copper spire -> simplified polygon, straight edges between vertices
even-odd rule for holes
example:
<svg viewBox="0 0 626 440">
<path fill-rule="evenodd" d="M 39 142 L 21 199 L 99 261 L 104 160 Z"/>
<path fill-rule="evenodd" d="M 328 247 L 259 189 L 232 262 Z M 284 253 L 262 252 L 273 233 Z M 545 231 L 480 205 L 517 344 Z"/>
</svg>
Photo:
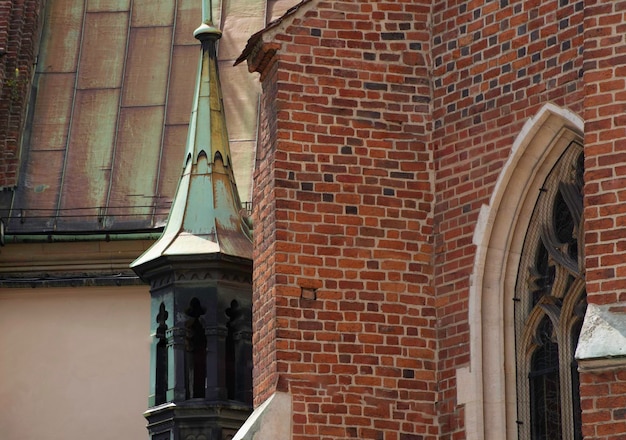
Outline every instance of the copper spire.
<svg viewBox="0 0 626 440">
<path fill-rule="evenodd" d="M 223 33 L 213 25 L 211 1 L 203 0 L 203 23 L 193 32 L 201 45 L 201 54 L 189 127 L 183 171 L 171 208 L 167 224 L 160 239 L 130 266 L 136 267 L 163 256 L 196 256 L 216 254 L 252 260 L 251 232 L 241 213 L 241 206 L 233 172 L 216 53 L 216 46 Z"/>
</svg>

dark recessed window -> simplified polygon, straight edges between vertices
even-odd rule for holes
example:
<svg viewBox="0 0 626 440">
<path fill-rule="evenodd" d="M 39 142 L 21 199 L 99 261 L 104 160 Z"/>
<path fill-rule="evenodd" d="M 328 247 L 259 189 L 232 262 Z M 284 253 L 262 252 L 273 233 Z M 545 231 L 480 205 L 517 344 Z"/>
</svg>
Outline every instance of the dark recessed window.
<svg viewBox="0 0 626 440">
<path fill-rule="evenodd" d="M 582 253 L 579 247 L 582 242 L 582 220 L 583 154 L 581 145 L 574 142 L 569 146 L 549 173 L 537 195 L 537 199 L 527 230 L 519 266 L 515 294 L 515 325 L 517 356 L 517 391 L 519 440 L 539 440 L 582 439 L 578 372 L 574 354 L 586 307 L 586 296 Z"/>
</svg>

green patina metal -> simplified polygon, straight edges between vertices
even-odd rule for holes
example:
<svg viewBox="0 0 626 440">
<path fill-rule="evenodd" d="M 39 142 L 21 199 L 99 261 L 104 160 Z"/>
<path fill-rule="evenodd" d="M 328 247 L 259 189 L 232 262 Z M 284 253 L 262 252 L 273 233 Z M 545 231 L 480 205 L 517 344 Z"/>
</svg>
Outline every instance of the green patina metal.
<svg viewBox="0 0 626 440">
<path fill-rule="evenodd" d="M 202 49 L 189 128 L 183 172 L 164 232 L 159 240 L 130 266 L 136 267 L 163 256 L 220 254 L 251 260 L 252 256 L 251 230 L 244 217 L 234 177 L 216 56 L 216 44 L 222 33 L 213 24 L 211 18 L 211 7 L 203 6 L 203 23 L 193 34 L 201 43 Z"/>
<path fill-rule="evenodd" d="M 163 235 L 130 266 L 145 281 L 150 283 L 152 335 L 149 408 L 145 414 L 151 439 L 176 438 L 228 438 L 241 426 L 251 411 L 252 393 L 252 244 L 250 227 L 244 216 L 234 178 L 216 55 L 216 44 L 222 32 L 213 25 L 210 4 L 203 3 L 203 23 L 193 34 L 201 42 L 201 53 L 182 174 Z"/>
</svg>

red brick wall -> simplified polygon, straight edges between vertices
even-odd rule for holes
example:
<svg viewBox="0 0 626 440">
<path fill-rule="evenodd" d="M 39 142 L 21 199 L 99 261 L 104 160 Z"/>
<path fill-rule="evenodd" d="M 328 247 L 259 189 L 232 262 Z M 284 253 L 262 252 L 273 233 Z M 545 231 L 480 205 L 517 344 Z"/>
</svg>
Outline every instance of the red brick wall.
<svg viewBox="0 0 626 440">
<path fill-rule="evenodd" d="M 585 0 L 584 78 L 586 91 L 584 104 L 585 132 L 585 247 L 588 301 L 597 304 L 605 304 L 626 301 L 626 178 L 626 91 L 626 5 L 626 1 L 607 1 Z M 626 375 L 622 369 L 617 371 L 596 373 L 590 372 L 581 373 L 581 389 L 583 416 L 583 428 L 585 437 L 601 440 L 616 440 L 626 437 Z"/>
<path fill-rule="evenodd" d="M 268 306 L 255 311 L 255 321 L 269 323 L 277 345 L 262 345 L 257 356 L 257 404 L 275 389 L 293 392 L 295 438 L 419 438 L 464 439 L 464 409 L 456 402 L 456 370 L 469 364 L 468 294 L 475 249 L 472 240 L 480 207 L 488 203 L 498 176 L 525 121 L 550 101 L 585 117 L 586 195 L 586 254 L 589 301 L 599 303 L 623 301 L 626 270 L 623 240 L 623 150 L 626 143 L 624 44 L 626 1 L 572 0 L 390 1 L 321 1 L 284 27 L 266 35 L 277 52 L 271 69 L 263 71 L 266 115 L 276 111 L 277 138 L 263 142 L 257 185 L 257 224 L 269 225 L 256 240 L 262 257 L 256 268 L 257 293 L 265 296 Z M 591 385 L 601 383 L 621 400 L 623 377 L 582 373 L 581 377 L 585 428 L 588 435 L 601 437 L 596 413 L 617 420 L 623 415 L 613 408 L 617 401 L 599 398 Z M 256 341 L 271 341 L 272 336 L 264 332 Z M 267 191 L 261 182 L 274 182 Z"/>
<path fill-rule="evenodd" d="M 475 249 L 472 238 L 481 205 L 488 203 L 496 181 L 510 153 L 510 149 L 527 118 L 534 116 L 544 103 L 551 102 L 581 114 L 583 99 L 583 87 L 581 82 L 583 1 L 544 0 L 540 1 L 436 1 L 433 16 L 433 53 L 435 82 L 433 108 L 434 129 L 433 136 L 436 166 L 435 190 L 437 195 L 435 218 L 436 237 L 435 288 L 439 343 L 438 382 L 440 386 L 439 408 L 442 439 L 463 438 L 464 421 L 462 409 L 456 402 L 456 369 L 469 364 L 468 294 Z"/>
<path fill-rule="evenodd" d="M 585 85 L 586 89 L 585 104 L 585 156 L 586 178 L 585 196 L 587 288 L 590 302 L 600 304 L 626 300 L 626 247 L 624 242 L 626 221 L 626 118 L 626 45 L 624 38 L 626 27 L 626 1 L 587 1 L 585 3 L 586 12 L 585 29 Z"/>
<path fill-rule="evenodd" d="M 27 103 L 28 92 L 33 70 L 35 58 L 35 52 L 40 30 L 40 16 L 43 0 L 0 0 L 0 189 L 14 187 L 17 183 L 17 175 L 19 164 L 19 151 Z"/>
<path fill-rule="evenodd" d="M 581 374 L 581 404 L 583 412 L 583 434 L 586 439 L 603 440 L 620 440 L 626 437 L 626 370 L 595 373 L 588 373 Z"/>
<path fill-rule="evenodd" d="M 265 332 L 256 335 L 255 390 L 257 404 L 275 389 L 292 392 L 294 403 L 294 439 L 346 438 L 403 440 L 436 438 L 435 315 L 431 288 L 432 266 L 432 152 L 429 148 L 431 86 L 429 79 L 429 1 L 361 1 L 321 1 L 272 39 L 280 44 L 274 71 L 263 73 L 265 87 L 263 136 L 256 182 L 256 295 L 255 321 L 268 325 L 275 338 L 275 348 L 263 344 L 272 338 Z M 271 113 L 276 113 L 277 140 L 266 133 Z M 268 364 L 273 351 L 276 359 L 275 367 Z M 275 186 L 265 187 L 268 178 Z"/>
<path fill-rule="evenodd" d="M 254 317 L 253 321 L 254 369 L 255 405 L 262 403 L 276 388 L 277 377 L 276 372 L 276 273 L 275 269 L 277 245 L 276 241 L 275 188 L 274 178 L 275 172 L 276 136 L 276 77 L 277 71 L 275 65 L 266 72 L 267 77 L 263 84 L 260 143 L 263 147 L 258 150 L 254 176 L 255 186 L 255 195 L 253 216 L 254 220 L 254 286 L 253 295 Z"/>
</svg>

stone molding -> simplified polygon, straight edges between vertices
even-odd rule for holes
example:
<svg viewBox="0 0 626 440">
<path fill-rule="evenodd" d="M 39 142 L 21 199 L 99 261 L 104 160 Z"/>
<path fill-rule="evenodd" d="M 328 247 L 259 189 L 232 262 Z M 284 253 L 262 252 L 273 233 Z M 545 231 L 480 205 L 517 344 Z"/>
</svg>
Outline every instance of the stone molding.
<svg viewBox="0 0 626 440">
<path fill-rule="evenodd" d="M 516 379 L 514 374 L 506 375 L 505 371 L 515 371 L 515 346 L 512 301 L 520 254 L 529 219 L 535 204 L 538 188 L 553 165 L 571 142 L 581 142 L 584 123 L 580 117 L 568 110 L 549 103 L 524 125 L 512 147 L 510 156 L 498 179 L 489 204 L 482 207 L 473 239 L 477 251 L 471 277 L 469 311 L 471 365 L 457 370 L 457 401 L 465 406 L 466 439 L 471 440 L 499 440 L 517 437 L 516 414 Z"/>
<path fill-rule="evenodd" d="M 276 392 L 258 407 L 254 411 L 239 430 L 232 440 L 255 440 L 274 439 L 287 440 L 292 438 L 292 430 L 291 426 L 292 414 L 292 398 L 291 394 L 283 392 Z"/>
<path fill-rule="evenodd" d="M 588 304 L 576 352 L 576 358 L 579 363 L 579 371 L 606 371 L 626 366 L 626 301 L 622 303 L 603 305 Z"/>
<path fill-rule="evenodd" d="M 151 244 L 151 240 L 125 240 L 108 242 L 104 241 L 93 241 L 21 243 L 9 243 L 0 249 L 0 283 L 8 287 L 35 287 L 34 283 L 38 285 L 71 285 L 94 284 L 93 280 L 97 280 L 96 285 L 140 284 L 139 278 L 129 269 L 129 264 Z"/>
</svg>

